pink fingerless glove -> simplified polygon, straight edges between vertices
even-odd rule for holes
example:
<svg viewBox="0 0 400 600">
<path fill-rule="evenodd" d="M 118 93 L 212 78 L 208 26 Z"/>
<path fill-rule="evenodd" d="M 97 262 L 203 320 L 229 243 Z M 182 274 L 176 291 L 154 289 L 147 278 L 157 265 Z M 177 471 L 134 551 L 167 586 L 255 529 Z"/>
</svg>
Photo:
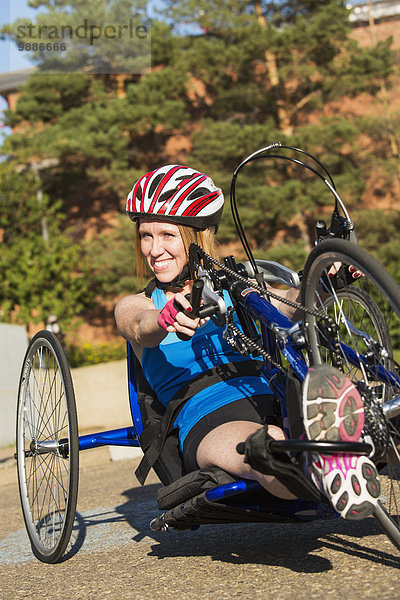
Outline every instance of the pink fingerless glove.
<svg viewBox="0 0 400 600">
<path fill-rule="evenodd" d="M 173 298 L 167 302 L 161 312 L 158 318 L 158 324 L 167 331 L 167 327 L 174 324 L 176 316 L 179 311 L 174 303 L 174 299 Z"/>
</svg>

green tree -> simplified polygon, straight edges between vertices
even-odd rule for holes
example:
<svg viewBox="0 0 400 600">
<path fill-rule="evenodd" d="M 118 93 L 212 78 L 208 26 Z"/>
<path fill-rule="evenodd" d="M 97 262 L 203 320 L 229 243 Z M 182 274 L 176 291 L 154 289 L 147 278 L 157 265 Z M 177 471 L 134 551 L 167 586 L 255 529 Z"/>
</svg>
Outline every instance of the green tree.
<svg viewBox="0 0 400 600">
<path fill-rule="evenodd" d="M 96 275 L 92 269 L 81 268 L 83 253 L 81 246 L 73 243 L 68 234 L 60 232 L 60 215 L 56 212 L 59 207 L 55 202 L 51 205 L 47 196 L 41 194 L 34 176 L 32 172 L 16 173 L 12 166 L 2 162 L 0 166 L 0 230 L 2 234 L 2 250 L 0 258 L 0 298 L 1 320 L 26 324 L 44 322 L 51 313 L 57 314 L 62 324 L 68 324 L 72 318 L 82 313 L 94 305 L 97 286 Z"/>
<path fill-rule="evenodd" d="M 345 114 L 330 120 L 315 118 L 326 103 L 363 92 L 375 93 L 390 75 L 392 62 L 388 43 L 361 50 L 349 37 L 348 11 L 342 0 L 268 2 L 256 0 L 250 3 L 239 0 L 183 0 L 168 3 L 169 24 L 157 22 L 153 46 L 157 69 L 138 78 L 125 81 L 126 96 L 116 95 L 110 80 L 89 79 L 78 75 L 67 84 L 56 77 L 29 82 L 19 101 L 13 120 L 24 119 L 29 113 L 44 125 L 29 135 L 13 135 L 7 151 L 26 161 L 33 155 L 43 159 L 56 155 L 62 167 L 45 174 L 45 192 L 63 197 L 68 210 L 79 202 L 82 192 L 90 203 L 93 189 L 102 194 L 108 207 L 116 209 L 134 177 L 170 159 L 167 150 L 169 138 L 179 131 L 190 138 L 192 150 L 185 160 L 210 173 L 226 188 L 232 170 L 242 158 L 256 148 L 276 140 L 306 147 L 327 161 L 347 201 L 357 207 L 370 160 L 356 142 L 365 125 Z M 330 201 L 306 175 L 286 162 L 259 174 L 247 184 L 245 218 L 249 233 L 256 243 L 268 245 L 277 229 L 286 228 L 291 236 L 311 247 L 315 203 L 323 207 Z M 227 219 L 220 232 L 227 241 L 233 234 L 232 223 Z M 103 225 L 103 202 L 97 217 L 100 229 Z M 44 100 L 51 96 L 56 100 L 50 108 Z M 51 3 L 35 3 L 47 8 Z"/>
<path fill-rule="evenodd" d="M 7 113 L 10 125 L 23 124 L 22 128 L 5 140 L 3 151 L 21 163 L 39 162 L 51 158 L 56 165 L 42 173 L 43 190 L 51 197 L 59 197 L 64 199 L 64 210 L 68 215 L 77 205 L 81 210 L 83 199 L 92 211 L 92 216 L 98 216 L 98 227 L 102 230 L 104 210 L 118 209 L 121 196 L 125 196 L 131 182 L 153 161 L 156 166 L 164 160 L 164 148 L 170 134 L 187 119 L 186 76 L 170 67 L 160 71 L 154 71 L 139 81 L 128 84 L 125 94 L 120 98 L 108 81 L 101 78 L 82 75 L 33 75 L 22 89 L 15 111 Z M 98 195 L 103 194 L 102 202 L 96 202 L 93 196 L 93 190 Z M 25 120 L 32 114 L 31 124 L 27 126 Z"/>
<path fill-rule="evenodd" d="M 82 71 L 88 73 L 141 73 L 150 67 L 151 49 L 151 23 L 148 11 L 148 0 L 92 0 L 85 2 L 78 0 L 31 0 L 27 3 L 33 8 L 40 9 L 33 23 L 28 18 L 21 18 L 11 24 L 2 27 L 1 32 L 28 51 L 30 56 L 38 65 L 39 71 L 58 73 L 76 73 Z"/>
<path fill-rule="evenodd" d="M 105 297 L 120 297 L 138 292 L 138 282 L 136 278 L 135 247 L 135 231 L 134 224 L 126 216 L 121 214 L 115 222 L 110 231 L 97 236 L 85 244 L 85 264 L 88 270 L 93 269 L 102 275 L 101 287 Z"/>
<path fill-rule="evenodd" d="M 400 283 L 399 265 L 400 239 L 398 233 L 400 225 L 400 216 L 399 211 L 376 209 L 365 209 L 355 213 L 356 229 L 357 233 L 362 241 L 364 247 L 376 257 L 386 268 L 395 279 Z"/>
<path fill-rule="evenodd" d="M 182 0 L 178 2 L 168 2 L 168 13 L 172 23 L 191 28 L 196 34 L 176 37 L 183 50 L 178 56 L 183 69 L 207 85 L 203 104 L 197 114 L 198 126 L 192 136 L 193 145 L 190 159 L 227 185 L 230 171 L 249 153 L 272 142 L 279 141 L 303 147 L 315 154 L 327 164 L 347 204 L 355 209 L 360 205 L 366 181 L 370 175 L 373 155 L 358 142 L 365 131 L 365 122 L 342 109 L 337 116 L 327 119 L 323 114 L 325 105 L 362 93 L 377 95 L 384 81 L 388 82 L 393 70 L 393 59 L 390 49 L 390 40 L 373 48 L 361 48 L 349 37 L 350 27 L 346 5 L 341 0 L 271 2 L 261 1 Z M 272 244 L 277 230 L 284 229 L 291 245 L 302 240 L 306 248 L 312 248 L 315 218 L 326 212 L 332 198 L 318 181 L 312 181 L 307 173 L 288 163 L 277 163 L 262 174 L 258 167 L 248 172 L 248 182 L 243 182 L 242 195 L 245 212 L 243 216 L 250 238 L 267 249 Z M 232 236 L 232 226 L 229 222 L 220 232 L 226 237 Z M 381 143 L 386 134 L 376 128 Z"/>
<path fill-rule="evenodd" d="M 14 188 L 20 186 L 17 165 L 28 165 L 35 186 L 41 185 L 47 214 L 65 216 L 48 220 L 50 241 L 74 222 L 69 243 L 74 247 L 86 233 L 107 230 L 100 239 L 80 246 L 80 260 L 71 271 L 95 273 L 92 289 L 97 294 L 117 295 L 134 290 L 135 280 L 123 278 L 123 273 L 131 273 L 130 225 L 115 224 L 115 214 L 121 210 L 128 190 L 140 175 L 167 162 L 183 162 L 210 174 L 228 195 L 232 172 L 243 158 L 255 150 L 275 141 L 305 148 L 326 163 L 348 208 L 358 216 L 368 189 L 377 197 L 383 194 L 394 202 L 398 183 L 398 113 L 383 110 L 382 89 L 390 90 L 394 67 L 389 41 L 370 48 L 360 48 L 350 37 L 348 10 L 342 0 L 252 0 L 166 0 L 167 14 L 152 22 L 152 69 L 133 75 L 117 67 L 127 48 L 114 54 L 112 67 L 126 75 L 34 75 L 22 90 L 15 111 L 9 112 L 9 123 L 17 127 L 2 148 L 9 158 Z M 237 199 L 244 227 L 255 249 L 297 267 L 313 242 L 315 218 L 329 218 L 333 199 L 323 183 L 293 163 L 267 158 L 243 169 L 238 178 Z M 55 24 L 60 24 L 68 9 L 75 18 L 91 13 L 94 18 L 107 18 L 101 11 L 118 6 L 131 10 L 134 5 L 147 17 L 147 3 L 103 2 L 99 0 L 46 2 L 31 2 L 44 12 L 39 20 L 51 14 Z M 359 118 L 346 109 L 343 100 L 368 93 L 380 118 Z M 25 189 L 19 200 L 33 219 L 37 233 L 42 222 L 35 193 L 28 195 Z M 236 235 L 227 207 L 219 233 L 223 242 L 235 241 Z M 92 55 L 76 49 L 83 63 L 76 62 L 77 70 L 88 66 Z M 2 226 L 5 238 L 12 235 L 13 223 L 6 220 Z M 176 148 L 176 137 L 185 139 L 184 151 Z M 389 246 L 385 246 L 385 259 L 393 261 Z M 48 57 L 36 55 L 37 62 L 44 65 Z M 15 260 L 21 274 L 27 267 Z M 370 236 L 366 242 L 370 248 L 376 241 Z M 392 242 L 397 244 L 398 234 L 392 231 Z M 97 46 L 90 51 L 97 61 Z"/>
</svg>

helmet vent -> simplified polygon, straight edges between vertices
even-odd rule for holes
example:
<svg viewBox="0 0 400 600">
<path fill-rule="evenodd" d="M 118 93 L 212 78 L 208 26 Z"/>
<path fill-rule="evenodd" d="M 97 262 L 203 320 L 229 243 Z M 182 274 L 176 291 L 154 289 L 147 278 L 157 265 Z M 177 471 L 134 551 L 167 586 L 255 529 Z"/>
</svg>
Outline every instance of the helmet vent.
<svg viewBox="0 0 400 600">
<path fill-rule="evenodd" d="M 142 190 L 140 186 L 141 185 L 139 185 L 136 192 L 136 200 L 139 202 L 141 202 L 143 194 L 142 195 Z"/>
<path fill-rule="evenodd" d="M 159 174 L 153 179 L 153 180 L 150 186 L 149 191 L 149 197 L 152 198 L 158 186 L 162 179 L 163 179 L 164 175 L 163 173 Z"/>
<path fill-rule="evenodd" d="M 156 202 L 161 203 L 165 202 L 175 194 L 176 190 L 169 190 L 161 194 L 161 195 Z"/>
<path fill-rule="evenodd" d="M 195 200 L 195 199 L 206 195 L 210 193 L 210 190 L 204 187 L 203 187 L 195 189 L 190 195 L 189 194 L 188 201 L 190 201 Z"/>
</svg>

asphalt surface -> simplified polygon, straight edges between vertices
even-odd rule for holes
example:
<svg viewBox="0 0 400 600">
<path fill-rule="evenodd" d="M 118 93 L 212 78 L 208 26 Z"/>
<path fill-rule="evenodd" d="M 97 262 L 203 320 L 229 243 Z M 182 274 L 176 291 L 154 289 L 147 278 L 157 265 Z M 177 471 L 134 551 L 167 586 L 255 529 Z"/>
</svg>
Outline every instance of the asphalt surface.
<svg viewBox="0 0 400 600">
<path fill-rule="evenodd" d="M 0 450 L 0 600 L 74 598 L 134 598 L 140 600 L 181 599 L 254 599 L 343 598 L 350 599 L 369 598 L 392 599 L 400 598 L 399 573 L 400 555 L 371 518 L 352 524 L 341 519 L 300 525 L 286 524 L 203 526 L 198 531 L 152 533 L 148 523 L 157 513 L 155 497 L 159 484 L 154 474 L 143 488 L 137 485 L 133 473 L 137 459 L 111 461 L 107 447 L 81 453 L 80 484 L 77 518 L 77 530 L 68 559 L 58 565 L 41 564 L 31 553 L 19 504 L 13 448 Z"/>
</svg>

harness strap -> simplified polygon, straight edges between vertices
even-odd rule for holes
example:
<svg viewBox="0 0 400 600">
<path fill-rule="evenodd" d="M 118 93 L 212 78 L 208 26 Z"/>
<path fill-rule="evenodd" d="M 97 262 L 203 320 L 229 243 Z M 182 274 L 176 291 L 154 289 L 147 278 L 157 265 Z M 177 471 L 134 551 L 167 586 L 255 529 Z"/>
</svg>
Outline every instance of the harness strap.
<svg viewBox="0 0 400 600">
<path fill-rule="evenodd" d="M 262 365 L 261 361 L 252 360 L 240 361 L 242 362 L 221 364 L 197 375 L 194 379 L 183 386 L 178 391 L 170 401 L 167 407 L 164 415 L 160 422 L 146 428 L 140 436 L 140 440 L 144 455 L 138 467 L 134 473 L 142 486 L 151 468 L 159 457 L 161 453 L 167 437 L 171 432 L 175 421 L 181 409 L 188 399 L 203 390 L 219 382 L 239 377 L 248 376 L 257 377 L 261 375 Z"/>
<path fill-rule="evenodd" d="M 192 278 L 189 266 L 186 264 L 179 275 L 175 277 L 172 281 L 168 282 L 161 282 L 155 278 L 151 279 L 144 290 L 146 297 L 151 298 L 152 294 L 156 288 L 162 289 L 164 291 L 170 288 L 182 289 L 187 281 Z"/>
<path fill-rule="evenodd" d="M 142 291 L 144 291 L 145 295 L 147 298 L 151 298 L 152 294 L 156 288 L 157 286 L 157 282 L 156 278 L 154 278 L 150 280 L 147 285 Z"/>
</svg>

